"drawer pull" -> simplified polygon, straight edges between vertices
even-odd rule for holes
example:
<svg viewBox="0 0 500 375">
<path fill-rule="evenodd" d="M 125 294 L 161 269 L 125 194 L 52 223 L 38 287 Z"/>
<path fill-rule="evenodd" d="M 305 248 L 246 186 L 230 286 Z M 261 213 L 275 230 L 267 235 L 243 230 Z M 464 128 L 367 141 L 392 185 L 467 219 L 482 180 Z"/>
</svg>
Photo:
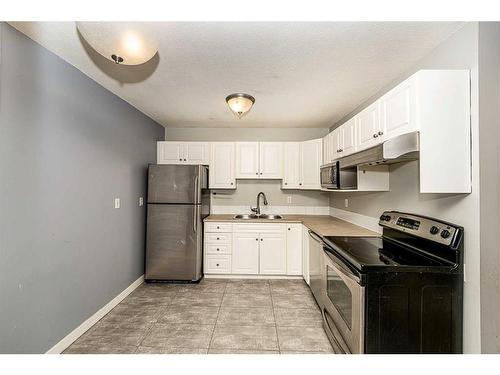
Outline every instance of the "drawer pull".
<svg viewBox="0 0 500 375">
<path fill-rule="evenodd" d="M 218 227 L 217 225 L 217 229 L 220 229 L 219 225 Z"/>
<path fill-rule="evenodd" d="M 215 238 L 218 240 L 219 240 L 219 237 Z"/>
<path fill-rule="evenodd" d="M 219 263 L 217 263 L 216 266 L 219 267 Z"/>
<path fill-rule="evenodd" d="M 219 248 L 215 249 L 218 251 L 219 251 Z"/>
</svg>

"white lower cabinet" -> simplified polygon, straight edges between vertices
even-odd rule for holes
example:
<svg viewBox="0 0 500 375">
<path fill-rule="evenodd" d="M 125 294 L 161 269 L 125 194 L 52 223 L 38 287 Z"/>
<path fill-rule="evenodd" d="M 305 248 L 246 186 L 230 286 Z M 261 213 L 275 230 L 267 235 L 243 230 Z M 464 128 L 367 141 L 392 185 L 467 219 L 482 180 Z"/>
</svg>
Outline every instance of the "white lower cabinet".
<svg viewBox="0 0 500 375">
<path fill-rule="evenodd" d="M 286 237 L 286 274 L 291 275 L 302 275 L 302 249 L 302 224 L 287 224 Z"/>
<path fill-rule="evenodd" d="M 303 225 L 299 223 L 248 223 L 214 222 L 210 221 L 204 223 L 204 273 L 208 275 L 279 275 L 300 276 L 304 274 L 303 233 Z"/>
<path fill-rule="evenodd" d="M 260 243 L 259 233 L 245 232 L 234 232 L 233 237 L 232 267 L 231 269 L 233 274 L 259 274 L 259 241 Z"/>
<path fill-rule="evenodd" d="M 309 268 L 309 231 L 307 227 L 303 225 L 302 226 L 302 274 L 303 278 L 308 285 L 310 285 Z"/>
<path fill-rule="evenodd" d="M 259 258 L 260 262 L 259 273 L 267 275 L 285 275 L 287 270 L 287 260 L 286 238 L 282 232 L 275 233 L 260 233 L 260 245 Z"/>
</svg>

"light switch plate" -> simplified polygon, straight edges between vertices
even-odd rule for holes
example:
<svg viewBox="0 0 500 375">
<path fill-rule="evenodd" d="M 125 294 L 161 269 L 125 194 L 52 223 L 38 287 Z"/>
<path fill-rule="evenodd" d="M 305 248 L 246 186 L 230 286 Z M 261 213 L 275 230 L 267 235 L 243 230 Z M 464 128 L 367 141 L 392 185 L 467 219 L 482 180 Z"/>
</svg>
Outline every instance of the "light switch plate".
<svg viewBox="0 0 500 375">
<path fill-rule="evenodd" d="M 292 202 L 292 197 L 293 196 L 289 195 L 287 197 L 287 204 L 291 204 Z"/>
<path fill-rule="evenodd" d="M 114 207 L 115 209 L 119 209 L 120 207 L 121 201 L 120 203 L 120 198 L 115 198 L 114 201 Z"/>
<path fill-rule="evenodd" d="M 144 198 L 143 197 L 139 197 L 139 206 L 143 206 L 144 204 Z"/>
<path fill-rule="evenodd" d="M 347 208 L 349 205 L 349 200 L 346 198 L 344 201 L 344 206 Z"/>
</svg>

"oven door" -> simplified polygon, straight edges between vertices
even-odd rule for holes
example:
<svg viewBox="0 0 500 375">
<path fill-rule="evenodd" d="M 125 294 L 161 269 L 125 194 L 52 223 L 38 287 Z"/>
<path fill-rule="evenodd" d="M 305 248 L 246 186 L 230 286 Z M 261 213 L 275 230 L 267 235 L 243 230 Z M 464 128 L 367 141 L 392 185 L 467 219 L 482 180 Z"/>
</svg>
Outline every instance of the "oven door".
<svg viewBox="0 0 500 375">
<path fill-rule="evenodd" d="M 338 350 L 347 353 L 364 353 L 364 327 L 365 288 L 361 284 L 360 276 L 350 270 L 343 260 L 339 258 L 327 251 L 323 251 L 323 276 L 322 274 L 323 287 L 326 292 L 324 296 L 323 305 L 323 316 L 325 328 L 332 344 Z"/>
</svg>

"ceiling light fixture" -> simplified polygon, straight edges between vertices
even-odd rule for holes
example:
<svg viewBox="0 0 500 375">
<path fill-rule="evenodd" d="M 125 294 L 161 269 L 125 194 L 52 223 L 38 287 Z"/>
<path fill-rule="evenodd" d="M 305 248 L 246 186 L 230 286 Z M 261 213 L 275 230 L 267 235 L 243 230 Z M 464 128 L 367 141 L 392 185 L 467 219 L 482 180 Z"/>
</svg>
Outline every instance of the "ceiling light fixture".
<svg viewBox="0 0 500 375">
<path fill-rule="evenodd" d="M 255 98 L 249 94 L 241 93 L 235 93 L 226 97 L 226 101 L 231 111 L 240 119 L 249 112 L 255 102 Z"/>
<path fill-rule="evenodd" d="M 158 46 L 153 29 L 154 23 L 134 22 L 76 22 L 78 30 L 85 40 L 100 54 L 118 64 L 131 65 L 137 65 L 142 64 L 150 60 L 158 52 Z"/>
</svg>

